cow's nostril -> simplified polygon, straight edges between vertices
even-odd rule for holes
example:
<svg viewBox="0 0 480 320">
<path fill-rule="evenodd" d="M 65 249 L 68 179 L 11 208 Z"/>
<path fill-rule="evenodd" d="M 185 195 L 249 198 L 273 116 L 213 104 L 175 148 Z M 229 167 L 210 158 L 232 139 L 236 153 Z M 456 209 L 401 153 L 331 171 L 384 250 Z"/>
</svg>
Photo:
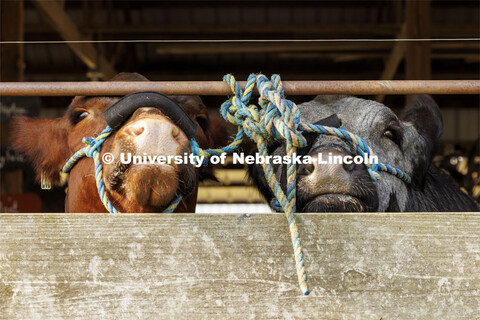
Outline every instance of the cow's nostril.
<svg viewBox="0 0 480 320">
<path fill-rule="evenodd" d="M 144 131 L 145 130 L 144 126 L 137 126 L 133 125 L 126 128 L 124 130 L 125 133 L 131 136 L 137 136 L 141 135 Z"/>
<path fill-rule="evenodd" d="M 175 138 L 180 135 L 180 129 L 176 126 L 172 126 L 172 136 Z"/>
<path fill-rule="evenodd" d="M 314 172 L 315 168 L 316 167 L 312 164 L 303 164 L 299 166 L 297 173 L 299 175 L 309 175 Z"/>
</svg>

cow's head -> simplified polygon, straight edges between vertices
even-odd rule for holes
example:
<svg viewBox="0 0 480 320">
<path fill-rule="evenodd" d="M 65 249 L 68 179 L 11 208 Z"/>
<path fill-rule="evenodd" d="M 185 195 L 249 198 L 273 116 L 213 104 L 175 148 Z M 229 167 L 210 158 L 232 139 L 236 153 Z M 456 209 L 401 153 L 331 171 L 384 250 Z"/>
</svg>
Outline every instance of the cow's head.
<svg viewBox="0 0 480 320">
<path fill-rule="evenodd" d="M 374 183 L 363 164 L 316 164 L 302 164 L 297 167 L 297 209 L 304 212 L 381 211 L 396 211 L 405 209 L 407 198 L 407 188 L 421 188 L 435 151 L 436 145 L 443 131 L 442 118 L 437 104 L 429 96 L 416 96 L 411 105 L 406 108 L 400 120 L 386 105 L 372 101 L 349 96 L 319 96 L 312 101 L 299 105 L 302 123 L 317 123 L 327 126 L 340 126 L 362 138 L 378 157 L 379 162 L 388 164 L 404 171 L 412 177 L 412 183 L 408 186 L 401 180 L 386 173 L 380 173 L 381 179 Z M 313 159 L 321 153 L 323 160 L 328 160 L 328 155 L 337 156 L 356 155 L 348 143 L 337 137 L 332 136 L 307 134 L 308 148 L 299 149 L 298 153 L 311 155 Z M 273 196 L 266 183 L 260 166 L 254 165 L 249 167 L 250 175 L 260 190 L 269 201 Z M 285 143 L 278 143 L 270 147 L 270 154 L 285 155 Z M 285 166 L 276 165 L 275 170 L 277 178 L 285 187 Z"/>
<path fill-rule="evenodd" d="M 135 155 L 154 155 L 175 156 L 190 152 L 190 143 L 185 133 L 157 108 L 147 107 L 140 107 L 115 131 L 107 139 L 102 146 L 100 156 L 107 152 L 113 154 L 115 160 L 110 164 L 103 163 L 103 176 L 108 197 L 114 206 L 121 212 L 161 212 L 177 195 L 182 195 L 183 199 L 175 212 L 193 212 L 195 208 L 198 182 L 201 177 L 210 176 L 212 172 L 197 169 L 188 163 L 175 166 L 167 164 L 123 164 L 120 157 L 121 153 Z M 82 142 L 82 137 L 95 137 L 107 127 L 103 112 L 120 99 L 120 97 L 102 97 L 78 96 L 73 99 L 64 116 L 56 119 L 30 119 L 22 117 L 16 119 L 13 146 L 24 152 L 34 165 L 39 180 L 41 175 L 55 183 L 59 181 L 59 173 L 66 161 L 77 151 L 85 146 Z M 96 190 L 93 159 L 83 158 L 73 168 L 70 172 L 66 202 L 66 210 L 70 212 L 106 212 Z M 202 148 L 214 147 L 214 137 L 224 137 L 224 134 L 212 134 L 212 130 L 222 131 L 222 127 L 216 126 L 212 128 L 206 107 L 198 96 L 176 96 L 171 98 L 181 106 L 198 127 L 195 138 Z M 121 73 L 110 81 L 149 81 L 144 77 L 138 74 Z"/>
</svg>

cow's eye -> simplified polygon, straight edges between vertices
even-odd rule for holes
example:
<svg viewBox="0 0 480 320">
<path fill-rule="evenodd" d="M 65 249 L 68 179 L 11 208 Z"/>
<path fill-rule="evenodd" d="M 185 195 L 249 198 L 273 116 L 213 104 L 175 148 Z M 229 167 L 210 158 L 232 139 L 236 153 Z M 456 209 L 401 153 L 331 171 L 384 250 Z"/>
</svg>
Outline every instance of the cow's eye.
<svg viewBox="0 0 480 320">
<path fill-rule="evenodd" d="M 399 134 L 398 136 L 397 132 L 391 129 L 388 129 L 382 134 L 386 137 L 395 143 L 395 144 L 400 145 Z"/>
<path fill-rule="evenodd" d="M 198 116 L 197 115 L 196 120 L 199 125 L 205 132 L 209 130 L 210 126 L 210 124 L 207 118 L 203 116 Z"/>
<path fill-rule="evenodd" d="M 79 111 L 74 113 L 72 119 L 72 121 L 74 125 L 78 123 L 87 117 L 89 113 L 87 111 L 81 110 Z"/>
</svg>

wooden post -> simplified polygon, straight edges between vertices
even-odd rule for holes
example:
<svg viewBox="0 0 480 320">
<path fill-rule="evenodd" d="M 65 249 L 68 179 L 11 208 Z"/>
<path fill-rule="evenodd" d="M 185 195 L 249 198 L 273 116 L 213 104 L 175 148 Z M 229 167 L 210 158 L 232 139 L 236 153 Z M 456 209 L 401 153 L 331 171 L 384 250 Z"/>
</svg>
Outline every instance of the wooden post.
<svg viewBox="0 0 480 320">
<path fill-rule="evenodd" d="M 16 41 L 24 39 L 24 26 L 23 21 L 24 5 L 23 1 L 0 1 L 1 19 L 0 25 L 1 31 L 1 41 Z M 12 81 L 14 82 L 23 81 L 24 61 L 24 53 L 23 44 L 0 45 L 0 81 Z M 18 169 L 13 171 L 2 172 L 0 176 L 0 194 L 18 194 L 22 193 L 22 170 Z M 0 144 L 4 145 L 8 144 L 9 138 L 9 124 L 1 124 L 0 140 Z"/>
<path fill-rule="evenodd" d="M 75 23 L 72 20 L 65 12 L 57 1 L 46 1 L 36 0 L 32 2 L 49 20 L 57 32 L 61 35 L 64 40 L 80 41 L 87 40 Z M 99 69 L 103 78 L 108 79 L 116 74 L 114 67 L 105 57 L 101 55 L 95 47 L 90 43 L 68 43 L 68 45 L 77 56 L 91 69 Z"/>
<path fill-rule="evenodd" d="M 411 80 L 427 80 L 431 79 L 431 42 L 427 41 L 422 42 L 408 42 L 406 50 L 406 79 Z M 426 39 L 431 38 L 430 7 L 430 0 L 412 0 L 410 1 L 406 1 L 406 17 L 407 37 L 417 39 Z"/>
<path fill-rule="evenodd" d="M 406 47 L 406 42 L 396 42 L 393 46 L 392 50 L 386 62 L 385 67 L 379 80 L 390 80 L 394 79 L 397 69 L 401 62 L 404 58 Z M 400 32 L 397 36 L 397 39 L 401 39 L 406 37 L 406 24 L 404 23 L 401 28 Z M 375 97 L 375 100 L 382 103 L 386 95 L 382 94 Z"/>
</svg>

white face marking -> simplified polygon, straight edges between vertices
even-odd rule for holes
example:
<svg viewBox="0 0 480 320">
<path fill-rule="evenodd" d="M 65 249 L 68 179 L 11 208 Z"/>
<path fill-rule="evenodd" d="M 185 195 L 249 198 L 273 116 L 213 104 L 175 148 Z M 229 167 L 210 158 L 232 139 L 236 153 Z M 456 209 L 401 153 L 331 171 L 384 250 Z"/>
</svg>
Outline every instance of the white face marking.
<svg viewBox="0 0 480 320">
<path fill-rule="evenodd" d="M 149 155 L 177 155 L 182 148 L 179 137 L 186 139 L 185 134 L 176 126 L 166 119 L 150 118 L 142 118 L 129 123 L 121 128 L 117 134 L 134 146 L 138 155 L 148 154 Z"/>
</svg>

